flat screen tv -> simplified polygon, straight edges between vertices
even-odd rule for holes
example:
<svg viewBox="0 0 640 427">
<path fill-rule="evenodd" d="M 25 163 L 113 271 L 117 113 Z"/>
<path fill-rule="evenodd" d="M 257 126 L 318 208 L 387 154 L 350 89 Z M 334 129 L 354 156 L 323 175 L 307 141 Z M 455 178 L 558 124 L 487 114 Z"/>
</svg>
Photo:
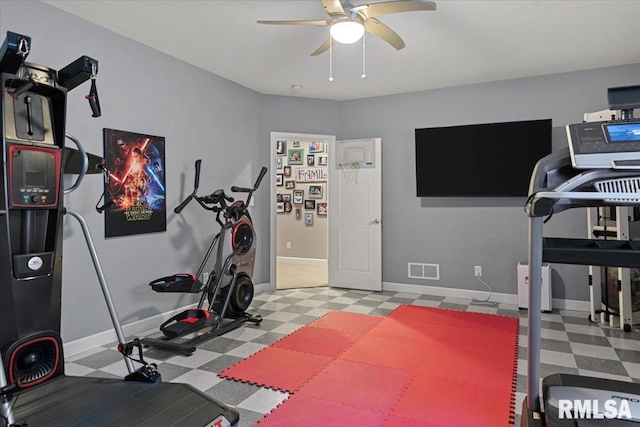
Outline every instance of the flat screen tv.
<svg viewBox="0 0 640 427">
<path fill-rule="evenodd" d="M 552 119 L 417 129 L 415 129 L 415 149 L 417 192 L 417 197 L 527 197 L 531 173 L 537 161 L 551 152 L 552 142 Z"/>
</svg>

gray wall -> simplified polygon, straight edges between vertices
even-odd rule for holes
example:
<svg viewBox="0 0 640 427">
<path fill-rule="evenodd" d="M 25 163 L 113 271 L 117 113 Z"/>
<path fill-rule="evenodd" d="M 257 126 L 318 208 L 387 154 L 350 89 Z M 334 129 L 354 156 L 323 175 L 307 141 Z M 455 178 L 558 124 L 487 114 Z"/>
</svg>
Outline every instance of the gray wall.
<svg viewBox="0 0 640 427">
<path fill-rule="evenodd" d="M 497 292 L 514 293 L 515 262 L 526 259 L 526 217 L 522 211 L 523 200 L 466 200 L 418 199 L 415 194 L 413 130 L 424 127 L 552 117 L 556 126 L 554 148 L 566 145 L 561 126 L 582 119 L 582 113 L 606 108 L 606 87 L 638 83 L 640 65 L 509 81 L 344 102 L 262 95 L 161 53 L 40 2 L 0 0 L 0 35 L 10 30 L 33 36 L 33 51 L 28 60 L 59 68 L 85 54 L 100 60 L 98 84 L 104 116 L 92 119 L 86 100 L 87 84 L 69 93 L 68 131 L 82 140 L 89 152 L 102 153 L 102 127 L 166 136 L 167 146 L 167 206 L 174 207 L 191 190 L 194 158 L 203 158 L 202 190 L 252 184 L 261 165 L 270 166 L 269 140 L 271 131 L 336 135 L 338 139 L 381 137 L 383 141 L 383 179 L 384 225 L 383 281 L 422 284 L 406 277 L 406 262 L 441 263 L 441 281 L 425 284 L 469 289 L 484 289 L 473 277 L 473 265 L 483 265 L 483 277 Z M 103 219 L 93 208 L 102 191 L 101 177 L 89 175 L 79 191 L 67 197 L 66 204 L 86 215 L 121 319 L 125 324 L 195 302 L 194 297 L 156 294 L 146 284 L 155 277 L 196 268 L 217 227 L 205 211 L 191 205 L 179 217 L 169 211 L 167 232 L 105 240 L 103 236 Z M 79 227 L 70 218 L 65 225 L 63 308 L 63 336 L 66 342 L 109 329 L 110 323 Z M 258 259 L 254 277 L 256 283 L 269 282 L 269 182 L 265 182 L 252 209 L 258 235 Z M 557 266 L 555 297 L 587 299 L 583 267 Z M 546 233 L 570 237 L 587 233 L 583 212 L 566 212 L 549 222 Z"/>
<path fill-rule="evenodd" d="M 639 84 L 640 64 L 626 66 L 450 88 L 343 102 L 342 109 L 344 123 L 342 139 L 381 137 L 383 150 L 383 281 L 482 290 L 486 289 L 473 275 L 473 265 L 483 265 L 483 278 L 495 292 L 516 293 L 515 277 L 516 263 L 527 259 L 527 218 L 523 211 L 524 199 L 481 199 L 417 198 L 415 184 L 414 129 L 430 127 L 551 118 L 553 122 L 553 150 L 567 146 L 564 125 L 581 121 L 584 113 L 607 109 L 607 87 Z M 554 297 L 588 301 L 585 267 L 554 265 Z M 586 213 L 582 210 L 561 213 L 545 226 L 545 236 L 572 237 L 586 237 Z M 407 262 L 440 263 L 440 281 L 423 281 L 407 278 Z"/>
<path fill-rule="evenodd" d="M 153 292 L 146 284 L 155 277 L 196 269 L 211 237 L 216 233 L 218 228 L 210 214 L 193 203 L 179 217 L 171 211 L 193 187 L 193 160 L 201 157 L 203 165 L 200 188 L 207 192 L 233 185 L 250 186 L 267 158 L 267 147 L 262 152 L 258 147 L 262 132 L 260 116 L 262 98 L 260 94 L 123 37 L 40 2 L 31 1 L 11 2 L 1 1 L 0 6 L 0 30 L 3 35 L 9 30 L 30 35 L 34 46 L 28 61 L 60 68 L 84 54 L 100 60 L 98 86 L 103 114 L 100 118 L 92 118 L 85 95 L 88 91 L 88 83 L 69 93 L 67 132 L 79 137 L 89 152 L 102 154 L 102 127 L 166 136 L 168 232 L 104 240 L 104 218 L 93 209 L 102 191 L 100 175 L 89 175 L 78 191 L 66 197 L 66 204 L 84 214 L 93 233 L 115 304 L 123 323 L 128 323 L 189 304 L 197 300 L 192 295 L 160 294 Z M 79 225 L 69 217 L 65 222 L 62 338 L 69 341 L 109 329 L 110 323 Z M 268 218 L 267 201 L 255 205 L 254 216 Z M 266 258 L 269 249 L 268 238 L 259 240 L 259 253 Z M 268 269 L 257 272 L 257 282 L 269 281 Z M 258 224 L 256 232 L 268 235 L 268 225 Z"/>
</svg>

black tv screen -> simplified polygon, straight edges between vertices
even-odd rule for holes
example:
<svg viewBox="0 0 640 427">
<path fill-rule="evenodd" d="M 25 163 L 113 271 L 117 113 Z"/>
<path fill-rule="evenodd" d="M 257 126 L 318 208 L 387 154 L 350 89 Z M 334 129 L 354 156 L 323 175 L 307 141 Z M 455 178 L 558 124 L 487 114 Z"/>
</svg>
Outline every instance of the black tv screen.
<svg viewBox="0 0 640 427">
<path fill-rule="evenodd" d="M 415 145 L 417 192 L 417 197 L 470 196 L 499 197 L 527 197 L 530 178 L 534 167 L 537 161 L 551 152 L 552 142 L 552 119 L 540 120 L 415 129 Z"/>
</svg>

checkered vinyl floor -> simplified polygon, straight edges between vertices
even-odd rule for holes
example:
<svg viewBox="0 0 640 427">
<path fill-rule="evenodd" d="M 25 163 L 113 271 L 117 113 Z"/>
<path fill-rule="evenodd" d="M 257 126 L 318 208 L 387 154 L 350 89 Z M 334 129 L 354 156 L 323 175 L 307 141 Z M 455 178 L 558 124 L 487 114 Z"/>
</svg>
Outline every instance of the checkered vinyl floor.
<svg viewBox="0 0 640 427">
<path fill-rule="evenodd" d="M 282 290 L 256 295 L 249 312 L 261 314 L 264 320 L 258 328 L 250 323 L 232 332 L 199 345 L 197 351 L 189 357 L 179 356 L 157 349 L 145 349 L 145 358 L 157 364 L 164 381 L 188 383 L 228 405 L 235 407 L 240 413 L 240 426 L 251 426 L 288 397 L 286 393 L 219 378 L 216 374 L 332 310 L 337 310 L 383 316 L 387 315 L 400 304 L 409 304 L 520 317 L 520 324 L 516 426 L 519 426 L 521 403 L 526 394 L 527 314 L 514 305 L 501 303 L 495 307 L 472 305 L 465 299 L 385 291 L 373 292 L 320 288 Z M 587 313 L 561 310 L 542 314 L 541 373 L 543 377 L 557 372 L 601 377 L 640 383 L 640 332 L 634 331 L 629 333 L 591 323 L 587 320 Z M 66 359 L 66 375 L 121 378 L 128 372 L 121 356 L 116 350 L 114 345 L 100 347 Z"/>
</svg>

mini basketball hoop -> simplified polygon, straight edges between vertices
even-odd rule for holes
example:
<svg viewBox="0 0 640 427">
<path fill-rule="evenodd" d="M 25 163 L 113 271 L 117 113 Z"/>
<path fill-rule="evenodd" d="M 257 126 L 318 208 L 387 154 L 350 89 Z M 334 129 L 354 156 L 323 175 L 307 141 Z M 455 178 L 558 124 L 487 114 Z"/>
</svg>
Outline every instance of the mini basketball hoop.
<svg viewBox="0 0 640 427">
<path fill-rule="evenodd" d="M 345 183 L 350 185 L 357 184 L 358 174 L 360 163 L 358 162 L 352 162 L 348 163 L 343 163 L 340 165 L 345 181 Z"/>
</svg>

